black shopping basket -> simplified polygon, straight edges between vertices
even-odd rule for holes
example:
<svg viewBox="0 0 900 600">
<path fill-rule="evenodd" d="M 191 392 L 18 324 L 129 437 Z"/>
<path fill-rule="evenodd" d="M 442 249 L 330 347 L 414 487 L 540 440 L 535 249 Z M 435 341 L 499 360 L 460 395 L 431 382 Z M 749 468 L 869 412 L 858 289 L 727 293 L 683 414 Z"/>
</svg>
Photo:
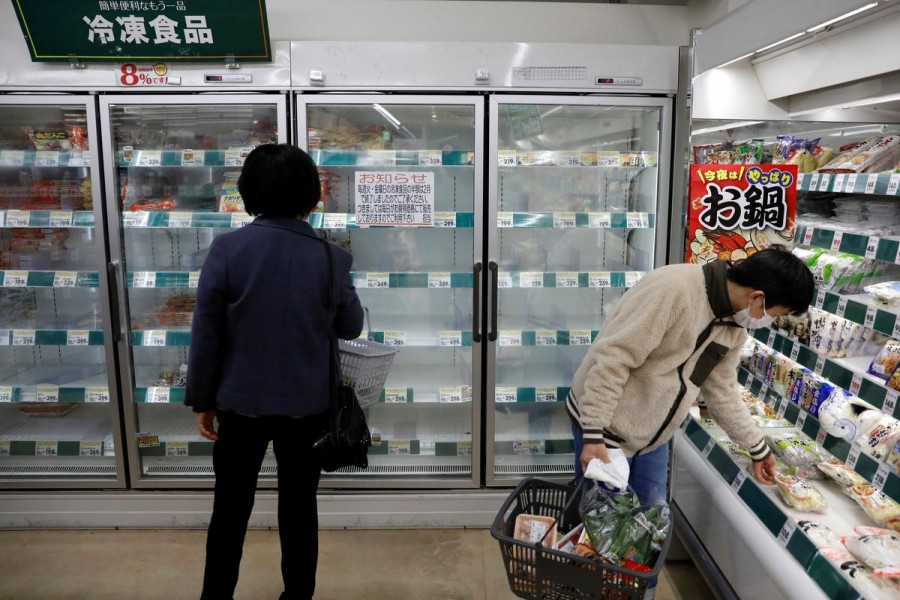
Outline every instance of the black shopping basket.
<svg viewBox="0 0 900 600">
<path fill-rule="evenodd" d="M 539 542 L 529 543 L 514 538 L 515 518 L 521 514 L 537 515 L 555 518 L 559 531 L 567 531 L 581 523 L 579 512 L 581 489 L 536 478 L 528 478 L 521 482 L 504 503 L 493 523 L 491 533 L 499 542 L 511 590 L 517 597 L 532 600 L 641 600 L 650 583 L 660 572 L 670 543 L 671 525 L 655 565 L 649 573 L 638 572 L 549 548 Z"/>
</svg>

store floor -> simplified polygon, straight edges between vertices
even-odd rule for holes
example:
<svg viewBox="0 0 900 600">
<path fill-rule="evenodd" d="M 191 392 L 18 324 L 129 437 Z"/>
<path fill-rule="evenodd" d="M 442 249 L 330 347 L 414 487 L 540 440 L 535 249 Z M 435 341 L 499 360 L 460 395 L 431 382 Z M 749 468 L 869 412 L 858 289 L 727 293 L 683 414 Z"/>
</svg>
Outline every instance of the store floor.
<svg viewBox="0 0 900 600">
<path fill-rule="evenodd" d="M 101 600 L 107 599 L 150 600 L 198 599 L 203 569 L 205 532 L 193 530 L 29 530 L 25 531 L 0 531 L 0 598 L 7 600 Z M 505 600 L 515 598 L 509 590 L 498 545 L 487 530 L 427 530 L 323 530 L 320 534 L 320 559 L 316 600 Z M 280 556 L 276 531 L 256 530 L 248 532 L 236 600 L 276 600 L 282 588 L 279 567 Z M 657 600 L 701 600 L 714 597 L 691 562 L 671 562 L 666 565 L 656 596 Z"/>
</svg>

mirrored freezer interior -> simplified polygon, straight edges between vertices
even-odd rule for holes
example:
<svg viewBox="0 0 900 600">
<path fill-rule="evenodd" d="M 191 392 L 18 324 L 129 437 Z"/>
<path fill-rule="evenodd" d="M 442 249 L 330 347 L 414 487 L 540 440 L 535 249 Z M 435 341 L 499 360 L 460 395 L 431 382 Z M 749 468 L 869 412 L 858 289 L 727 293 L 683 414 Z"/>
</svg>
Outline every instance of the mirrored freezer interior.
<svg viewBox="0 0 900 600">
<path fill-rule="evenodd" d="M 383 485 L 468 486 L 478 484 L 479 440 L 480 349 L 473 298 L 477 278 L 473 268 L 480 232 L 477 223 L 482 194 L 478 172 L 482 100 L 415 97 L 393 98 L 351 97 L 311 97 L 297 96 L 298 145 L 307 149 L 319 167 L 323 190 L 322 206 L 310 219 L 328 238 L 353 253 L 354 284 L 371 320 L 362 336 L 399 347 L 379 400 L 366 409 L 374 440 L 367 472 L 351 469 L 323 478 L 323 485 Z"/>
<path fill-rule="evenodd" d="M 93 204 L 98 195 L 97 159 L 92 160 L 95 126 L 93 102 L 61 97 L 9 97 L 0 99 L 0 349 L 0 485 L 67 485 L 111 487 L 125 483 L 116 457 L 117 413 L 104 335 L 105 255 L 100 207 Z"/>
<path fill-rule="evenodd" d="M 192 411 L 183 405 L 192 316 L 200 271 L 213 238 L 252 221 L 245 212 L 236 184 L 246 155 L 258 144 L 283 142 L 286 123 L 286 100 L 280 96 L 102 98 L 103 132 L 107 150 L 107 209 L 111 217 L 113 259 L 117 264 L 124 333 L 120 351 L 124 357 L 122 377 L 125 398 L 127 437 L 135 457 L 130 467 L 136 482 L 212 477 L 212 443 L 200 437 Z M 268 458 L 262 477 L 274 478 L 274 459 Z"/>
<path fill-rule="evenodd" d="M 489 439 L 493 440 L 488 460 L 489 482 L 506 483 L 526 475 L 566 476 L 573 472 L 573 446 L 570 421 L 565 410 L 565 399 L 575 372 L 603 322 L 605 312 L 645 273 L 659 263 L 667 208 L 665 202 L 667 173 L 660 173 L 661 153 L 668 147 L 669 107 L 666 100 L 633 100 L 634 105 L 610 104 L 622 100 L 584 100 L 582 104 L 519 97 L 491 99 L 491 121 L 497 125 L 490 143 L 491 198 L 489 264 L 491 297 L 488 362 Z"/>
</svg>

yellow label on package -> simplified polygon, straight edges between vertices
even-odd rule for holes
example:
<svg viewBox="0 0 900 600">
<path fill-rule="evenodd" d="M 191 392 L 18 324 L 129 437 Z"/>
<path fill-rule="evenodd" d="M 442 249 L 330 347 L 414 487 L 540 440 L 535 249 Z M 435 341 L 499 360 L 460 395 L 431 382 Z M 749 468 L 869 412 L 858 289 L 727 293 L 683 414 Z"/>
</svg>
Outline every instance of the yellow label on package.
<svg viewBox="0 0 900 600">
<path fill-rule="evenodd" d="M 384 331 L 384 344 L 391 346 L 406 346 L 407 332 L 393 330 L 391 331 Z"/>
<path fill-rule="evenodd" d="M 579 287 L 578 276 L 578 272 L 556 272 L 556 288 L 575 288 Z"/>
<path fill-rule="evenodd" d="M 139 448 L 144 448 L 159 447 L 160 445 L 159 437 L 157 434 L 141 433 L 137 433 L 137 444 Z"/>
<path fill-rule="evenodd" d="M 512 403 L 517 402 L 517 387 L 497 387 L 495 390 L 495 403 Z"/>
<path fill-rule="evenodd" d="M 388 455 L 411 455 L 411 444 L 409 440 L 388 440 Z"/>
<path fill-rule="evenodd" d="M 185 457 L 189 456 L 189 449 L 188 442 L 184 441 L 168 441 L 166 444 L 166 457 Z"/>
<path fill-rule="evenodd" d="M 589 272 L 589 288 L 607 288 L 611 286 L 611 272 Z"/>
<path fill-rule="evenodd" d="M 99 457 L 103 455 L 103 441 L 81 441 L 79 445 L 79 455 L 85 457 Z"/>
<path fill-rule="evenodd" d="M 462 332 L 457 330 L 443 330 L 439 332 L 439 345 L 442 347 L 462 347 Z"/>
<path fill-rule="evenodd" d="M 389 387 L 385 389 L 385 403 L 408 403 L 407 388 L 403 387 Z"/>
</svg>

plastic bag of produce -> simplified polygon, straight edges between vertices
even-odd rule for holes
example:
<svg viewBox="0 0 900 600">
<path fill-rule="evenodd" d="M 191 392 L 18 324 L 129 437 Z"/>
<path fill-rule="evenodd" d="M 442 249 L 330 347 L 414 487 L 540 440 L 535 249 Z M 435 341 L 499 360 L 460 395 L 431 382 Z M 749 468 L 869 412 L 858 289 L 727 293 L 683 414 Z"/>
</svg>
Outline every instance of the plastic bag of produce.
<svg viewBox="0 0 900 600">
<path fill-rule="evenodd" d="M 831 395 L 818 407 L 818 417 L 821 427 L 830 435 L 851 441 L 858 435 L 857 420 L 857 411 L 852 394 L 840 388 L 835 388 Z"/>
<path fill-rule="evenodd" d="M 820 550 L 821 554 L 841 572 L 854 587 L 867 600 L 896 600 L 897 595 L 900 591 L 895 582 L 889 579 L 876 577 L 870 568 L 854 556 L 844 547 L 828 547 Z"/>
<path fill-rule="evenodd" d="M 776 453 L 787 464 L 793 466 L 812 466 L 822 461 L 822 457 L 815 442 L 801 433 L 788 433 L 766 434 L 766 440 Z"/>
<path fill-rule="evenodd" d="M 814 486 L 804 479 L 793 476 L 788 476 L 776 473 L 775 482 L 782 500 L 790 507 L 803 512 L 825 512 L 828 507 L 824 498 Z"/>
<path fill-rule="evenodd" d="M 845 537 L 844 544 L 850 552 L 872 570 L 876 577 L 893 578 L 900 578 L 900 535 L 893 531 L 868 527 L 855 527 L 854 531 L 859 537 Z"/>
<path fill-rule="evenodd" d="M 860 484 L 850 488 L 850 495 L 865 511 L 874 522 L 878 525 L 894 531 L 900 531 L 900 505 L 882 492 L 868 484 Z"/>
<path fill-rule="evenodd" d="M 827 526 L 815 521 L 807 520 L 802 520 L 798 522 L 798 526 L 807 536 L 818 549 L 833 547 L 840 548 L 842 545 L 842 538 L 836 534 Z"/>
<path fill-rule="evenodd" d="M 839 460 L 825 461 L 818 463 L 818 467 L 827 477 L 833 481 L 847 493 L 850 491 L 847 488 L 857 485 L 868 484 L 867 480 Z"/>
<path fill-rule="evenodd" d="M 900 281 L 886 281 L 865 286 L 864 289 L 867 293 L 872 294 L 876 304 L 889 307 L 900 306 Z"/>
<path fill-rule="evenodd" d="M 868 369 L 868 373 L 873 375 L 887 382 L 888 381 L 900 362 L 900 342 L 893 340 L 889 340 L 878 354 L 873 360 Z"/>
<path fill-rule="evenodd" d="M 864 413 L 866 417 L 865 422 L 870 424 L 864 429 L 860 426 L 860 434 L 854 441 L 862 451 L 877 460 L 885 460 L 900 438 L 900 421 L 887 415 L 879 414 L 875 420 L 867 418 L 871 413 L 880 411 L 869 410 Z"/>
</svg>

